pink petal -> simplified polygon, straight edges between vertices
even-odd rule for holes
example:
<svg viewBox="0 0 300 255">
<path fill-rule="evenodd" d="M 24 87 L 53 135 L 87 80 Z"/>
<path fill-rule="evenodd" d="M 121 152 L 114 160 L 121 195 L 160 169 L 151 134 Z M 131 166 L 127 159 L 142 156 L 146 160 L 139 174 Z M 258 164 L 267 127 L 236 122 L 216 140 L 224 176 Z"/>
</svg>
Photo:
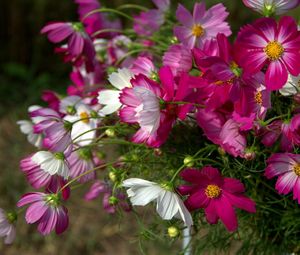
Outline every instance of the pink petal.
<svg viewBox="0 0 300 255">
<path fill-rule="evenodd" d="M 236 207 L 249 212 L 251 213 L 255 213 L 256 211 L 255 204 L 252 200 L 245 196 L 240 194 L 232 194 L 225 191 L 223 191 L 225 196 L 226 196 L 230 203 Z"/>
<path fill-rule="evenodd" d="M 208 206 L 205 209 L 205 213 L 207 221 L 211 224 L 216 224 L 218 221 L 219 217 L 216 210 L 216 205 L 217 207 L 215 200 L 213 199 L 211 199 Z"/>
<path fill-rule="evenodd" d="M 67 209 L 63 207 L 57 210 L 57 220 L 55 230 L 58 235 L 64 232 L 67 228 L 69 224 L 68 213 Z"/>
<path fill-rule="evenodd" d="M 222 187 L 222 189 L 223 189 L 231 193 L 241 193 L 245 192 L 245 188 L 243 184 L 238 180 L 233 178 L 224 178 L 224 183 Z"/>
<path fill-rule="evenodd" d="M 283 63 L 279 60 L 275 61 L 272 61 L 269 66 L 266 72 L 265 81 L 266 88 L 270 90 L 278 90 L 282 88 L 287 81 L 288 77 L 288 73 Z"/>
<path fill-rule="evenodd" d="M 205 4 L 206 3 L 202 2 L 200 3 L 195 3 L 194 7 L 193 14 L 194 23 L 199 24 L 201 24 L 203 19 L 203 17 L 205 14 L 205 9 L 206 11 Z"/>
<path fill-rule="evenodd" d="M 298 31 L 297 29 L 297 25 L 295 21 L 292 17 L 288 16 L 285 16 L 280 19 L 278 27 L 278 32 L 277 39 L 281 44 L 285 44 L 284 43 L 297 35 Z"/>
<path fill-rule="evenodd" d="M 191 14 L 183 5 L 179 4 L 177 9 L 176 12 L 176 16 L 177 20 L 185 26 L 188 27 L 192 27 L 194 23 L 194 22 L 193 18 Z"/>
<path fill-rule="evenodd" d="M 159 75 L 162 85 L 166 92 L 166 96 L 164 96 L 164 98 L 166 101 L 170 101 L 174 96 L 174 82 L 173 78 L 174 78 L 171 70 L 169 67 L 165 66 L 166 67 L 162 67 L 159 71 Z"/>
<path fill-rule="evenodd" d="M 300 179 L 298 176 L 297 181 L 294 185 L 293 192 L 293 199 L 296 200 L 298 199 L 298 204 L 300 204 Z"/>
<path fill-rule="evenodd" d="M 282 59 L 286 67 L 290 73 L 291 74 L 294 76 L 298 76 L 300 72 L 300 63 L 299 58 L 300 60 L 300 56 L 299 52 L 285 52 L 283 56 L 282 55 Z"/>
<path fill-rule="evenodd" d="M 78 33 L 73 33 L 70 39 L 69 40 L 68 44 L 68 48 L 70 52 L 71 55 L 76 56 L 80 55 L 82 53 L 84 44 L 84 39 L 83 39 L 81 34 L 77 32 Z"/>
<path fill-rule="evenodd" d="M 278 179 L 276 183 L 276 190 L 281 194 L 287 194 L 292 190 L 298 179 L 297 175 L 294 172 L 290 171 L 292 172 L 288 172 L 278 177 Z"/>
<path fill-rule="evenodd" d="M 217 213 L 221 220 L 224 224 L 228 231 L 234 231 L 237 229 L 238 225 L 237 218 L 234 210 L 232 206 L 226 197 L 222 195 L 220 198 L 215 201 L 215 204 Z"/>
<path fill-rule="evenodd" d="M 203 188 L 191 194 L 185 202 L 186 205 L 189 210 L 194 210 L 200 208 L 206 208 L 208 205 L 210 201 L 210 200 L 206 195 Z"/>
<path fill-rule="evenodd" d="M 44 201 L 38 201 L 40 202 L 36 202 L 29 206 L 26 212 L 25 218 L 27 223 L 29 223 L 29 224 L 37 222 L 45 213 L 48 209 L 48 206 L 46 206 Z"/>
</svg>

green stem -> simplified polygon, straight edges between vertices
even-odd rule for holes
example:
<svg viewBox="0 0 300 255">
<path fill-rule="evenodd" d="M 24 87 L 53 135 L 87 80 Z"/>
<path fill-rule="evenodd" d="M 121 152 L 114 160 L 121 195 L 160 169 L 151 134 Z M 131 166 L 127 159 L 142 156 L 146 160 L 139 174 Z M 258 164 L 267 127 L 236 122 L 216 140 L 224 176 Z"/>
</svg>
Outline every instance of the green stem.
<svg viewBox="0 0 300 255">
<path fill-rule="evenodd" d="M 139 5 L 133 4 L 126 4 L 122 5 L 116 8 L 119 10 L 128 9 L 137 9 L 143 11 L 148 11 L 149 9 L 145 7 Z"/>
<path fill-rule="evenodd" d="M 93 14 L 100 12 L 100 13 L 103 12 L 109 12 L 117 14 L 126 18 L 132 21 L 133 21 L 133 18 L 130 16 L 116 9 L 104 8 L 98 8 L 100 9 L 96 9 L 88 13 L 83 17 L 82 22 L 88 17 Z"/>
</svg>

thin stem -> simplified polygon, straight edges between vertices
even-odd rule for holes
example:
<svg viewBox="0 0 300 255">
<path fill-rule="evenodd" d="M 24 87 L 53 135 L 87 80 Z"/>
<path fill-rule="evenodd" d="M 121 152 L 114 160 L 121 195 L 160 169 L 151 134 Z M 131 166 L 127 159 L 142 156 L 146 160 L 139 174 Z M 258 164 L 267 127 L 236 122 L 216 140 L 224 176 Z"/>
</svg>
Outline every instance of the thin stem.
<svg viewBox="0 0 300 255">
<path fill-rule="evenodd" d="M 114 162 L 107 163 L 94 168 L 83 173 L 71 180 L 67 183 L 61 188 L 60 189 L 58 192 L 59 193 L 61 192 L 67 187 L 84 176 L 89 174 L 97 170 L 99 170 L 108 166 L 111 165 L 115 164 L 118 161 L 114 161 Z"/>
<path fill-rule="evenodd" d="M 145 7 L 139 5 L 133 4 L 126 4 L 122 5 L 117 8 L 118 10 L 129 9 L 138 9 L 142 11 L 148 11 L 149 9 Z"/>
<path fill-rule="evenodd" d="M 105 8 L 98 8 L 100 9 L 96 9 L 88 13 L 83 17 L 82 22 L 88 17 L 93 14 L 100 12 L 100 13 L 103 12 L 109 12 L 117 14 L 126 18 L 132 21 L 133 21 L 133 18 L 130 16 L 126 14 L 125 13 L 115 9 Z"/>
</svg>

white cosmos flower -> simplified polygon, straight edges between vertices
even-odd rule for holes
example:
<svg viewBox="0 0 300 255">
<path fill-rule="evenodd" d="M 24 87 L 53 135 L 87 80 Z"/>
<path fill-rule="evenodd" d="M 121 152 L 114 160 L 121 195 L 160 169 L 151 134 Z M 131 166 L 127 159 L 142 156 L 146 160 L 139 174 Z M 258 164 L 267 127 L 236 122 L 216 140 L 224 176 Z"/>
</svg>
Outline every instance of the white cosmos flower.
<svg viewBox="0 0 300 255">
<path fill-rule="evenodd" d="M 42 134 L 38 134 L 34 133 L 33 126 L 33 125 L 38 123 L 44 120 L 46 118 L 42 117 L 35 117 L 30 120 L 32 121 L 26 120 L 21 120 L 17 121 L 18 126 L 19 124 L 20 129 L 23 134 L 27 135 L 27 139 L 29 143 L 30 143 L 36 147 L 39 148 L 42 146 L 43 138 Z M 28 113 L 32 112 L 41 108 L 41 106 L 33 105 L 28 108 Z"/>
<path fill-rule="evenodd" d="M 127 193 L 132 205 L 144 206 L 154 200 L 157 204 L 156 209 L 158 213 L 162 218 L 166 220 L 170 220 L 174 217 L 178 218 L 183 220 L 186 226 L 190 227 L 193 223 L 191 215 L 185 206 L 183 202 L 177 194 L 162 186 L 156 183 L 141 179 L 137 178 L 131 178 L 123 181 L 123 186 L 128 188 Z"/>
<path fill-rule="evenodd" d="M 67 96 L 61 100 L 59 104 L 59 108 L 61 113 L 69 114 L 72 109 L 74 108 L 75 111 L 75 106 L 81 103 L 82 99 L 81 97 L 77 96 Z"/>
<path fill-rule="evenodd" d="M 17 121 L 17 123 L 20 127 L 20 129 L 22 133 L 27 135 L 27 138 L 28 142 L 35 146 L 35 147 L 40 148 L 42 145 L 43 139 L 42 134 L 35 134 L 33 128 L 33 124 L 31 121 L 25 120 L 19 120 L 21 121 Z"/>
<path fill-rule="evenodd" d="M 289 96 L 294 95 L 298 93 L 300 88 L 300 76 L 293 76 L 289 74 L 287 82 L 283 87 L 283 88 L 278 91 L 284 96 Z"/>
<path fill-rule="evenodd" d="M 36 164 L 44 171 L 50 174 L 50 175 L 54 175 L 56 174 L 61 176 L 67 179 L 69 175 L 69 168 L 64 158 L 64 154 L 62 153 L 54 153 L 54 154 L 48 151 L 39 151 L 32 156 L 31 160 Z"/>
<path fill-rule="evenodd" d="M 123 69 L 118 69 L 118 71 L 111 74 L 110 74 L 108 79 L 109 81 L 117 90 L 109 90 L 107 89 L 99 91 L 98 97 L 98 101 L 100 105 L 105 105 L 99 112 L 100 115 L 108 115 L 118 110 L 122 105 L 119 99 L 120 94 L 122 89 L 127 87 L 131 87 L 132 86 L 130 82 L 134 75 L 132 74 L 130 70 L 126 68 L 121 68 Z"/>
<path fill-rule="evenodd" d="M 72 138 L 74 142 L 81 146 L 85 146 L 91 143 L 95 137 L 96 135 L 96 130 L 99 120 L 95 118 L 90 117 L 93 110 L 89 106 L 82 103 L 75 106 L 76 110 L 76 114 L 72 115 L 65 115 L 64 120 L 71 122 L 69 123 L 74 123 L 72 126 L 71 134 L 71 138 Z"/>
</svg>

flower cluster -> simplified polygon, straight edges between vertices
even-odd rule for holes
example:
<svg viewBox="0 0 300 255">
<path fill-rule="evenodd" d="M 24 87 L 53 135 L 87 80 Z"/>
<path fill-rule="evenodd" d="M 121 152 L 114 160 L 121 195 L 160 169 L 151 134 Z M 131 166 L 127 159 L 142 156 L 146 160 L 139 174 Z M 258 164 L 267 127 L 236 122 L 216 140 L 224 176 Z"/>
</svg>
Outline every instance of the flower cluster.
<svg viewBox="0 0 300 255">
<path fill-rule="evenodd" d="M 243 1 L 245 5 L 266 16 L 240 28 L 234 40 L 230 37 L 232 31 L 227 20 L 229 13 L 222 3 L 207 8 L 203 2 L 195 3 L 192 14 L 182 4 L 177 7 L 175 18 L 171 14 L 171 3 L 167 0 L 153 0 L 155 9 L 144 9 L 131 17 L 120 8 L 116 13 L 133 20 L 133 30 L 124 29 L 119 19 L 109 20 L 107 16 L 97 0 L 75 0 L 78 7 L 80 22 L 51 22 L 40 31 L 53 43 L 59 44 L 55 51 L 63 56 L 64 61 L 71 64 L 73 69 L 70 75 L 72 83 L 67 89 L 67 95 L 63 96 L 47 90 L 42 97 L 48 106 L 32 106 L 28 109 L 30 120 L 18 121 L 21 130 L 38 151 L 21 160 L 20 167 L 32 188 L 44 190 L 23 195 L 16 206 L 21 207 L 29 204 L 25 217 L 28 224 L 37 223 L 39 232 L 45 235 L 55 230 L 58 235 L 68 228 L 68 212 L 65 204 L 71 195 L 71 187 L 74 182 L 93 183 L 84 199 L 93 200 L 103 193 L 103 207 L 109 214 L 121 209 L 130 213 L 132 206 L 144 206 L 152 202 L 156 202 L 156 211 L 162 219 L 181 224 L 172 218 L 180 219 L 190 230 L 204 211 L 208 224 L 216 224 L 220 218 L 228 231 L 235 231 L 238 227 L 236 207 L 252 214 L 256 212 L 256 203 L 246 195 L 243 175 L 235 175 L 235 169 L 228 170 L 228 160 L 234 162 L 248 162 L 264 155 L 266 159 L 265 178 L 262 174 L 259 179 L 278 177 L 275 189 L 283 196 L 293 191 L 293 197 L 300 205 L 300 158 L 297 153 L 300 142 L 300 101 L 299 97 L 300 63 L 300 34 L 295 19 L 287 15 L 277 20 L 271 15 L 281 14 L 299 5 L 300 1 Z M 186 157 L 182 165 L 176 164 L 178 168 L 170 173 L 162 166 L 161 170 L 154 167 L 150 173 L 137 164 L 138 158 L 121 155 L 116 161 L 110 162 L 102 156 L 107 144 L 117 144 L 121 147 L 132 146 L 148 152 L 153 150 L 156 158 L 170 149 L 168 144 L 174 142 L 184 147 L 184 137 L 190 134 L 181 127 L 181 138 L 172 132 L 180 125 L 196 128 L 201 145 L 193 156 Z M 10 243 L 14 233 L 10 221 L 3 216 L 0 231 Z M 224 162 L 218 162 L 212 155 L 219 152 Z M 103 171 L 96 176 L 97 169 L 107 169 L 107 175 Z M 149 157 L 145 157 L 143 164 L 150 164 Z M 177 158 L 182 156 L 171 147 Z"/>
</svg>

